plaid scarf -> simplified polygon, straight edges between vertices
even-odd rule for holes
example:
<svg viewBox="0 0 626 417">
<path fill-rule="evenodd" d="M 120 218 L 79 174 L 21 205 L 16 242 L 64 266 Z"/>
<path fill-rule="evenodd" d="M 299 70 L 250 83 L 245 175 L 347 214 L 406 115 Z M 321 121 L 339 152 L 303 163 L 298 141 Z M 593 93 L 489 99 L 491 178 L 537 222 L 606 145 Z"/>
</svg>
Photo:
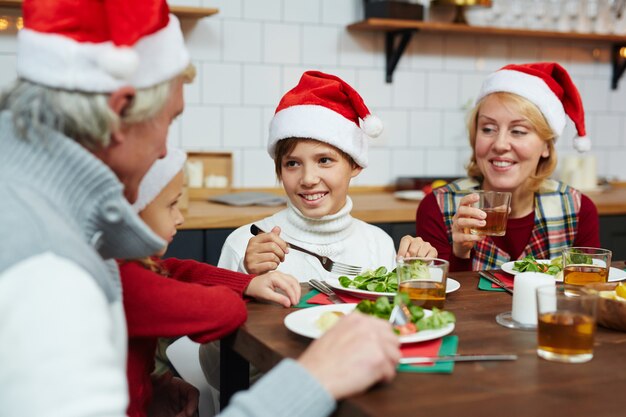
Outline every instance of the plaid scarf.
<svg viewBox="0 0 626 417">
<path fill-rule="evenodd" d="M 570 187 L 563 183 L 548 179 L 541 184 L 539 191 L 535 193 L 535 221 L 529 242 L 522 253 L 520 259 L 530 254 L 539 259 L 550 259 L 561 255 L 562 250 L 574 244 L 577 232 L 578 215 L 581 203 L 581 195 L 579 191 Z M 473 179 L 465 178 L 453 182 L 445 186 L 434 190 L 437 201 L 443 216 L 450 244 L 452 245 L 452 219 L 461 198 L 471 190 L 479 189 L 480 184 Z M 498 269 L 502 264 L 511 260 L 511 255 L 496 246 L 491 237 L 488 236 L 474 246 L 472 260 L 472 270 Z"/>
</svg>

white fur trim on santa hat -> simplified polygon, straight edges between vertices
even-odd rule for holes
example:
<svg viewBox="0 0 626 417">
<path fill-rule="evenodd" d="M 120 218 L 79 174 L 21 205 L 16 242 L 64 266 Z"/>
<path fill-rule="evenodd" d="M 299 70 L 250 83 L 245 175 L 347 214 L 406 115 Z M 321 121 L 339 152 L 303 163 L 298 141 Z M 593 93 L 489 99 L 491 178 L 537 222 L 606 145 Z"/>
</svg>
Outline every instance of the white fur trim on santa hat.
<svg viewBox="0 0 626 417">
<path fill-rule="evenodd" d="M 149 170 L 140 183 L 137 200 L 132 205 L 133 209 L 138 213 L 140 212 L 157 197 L 160 193 L 183 168 L 187 156 L 185 152 L 177 148 L 168 148 L 167 155 L 163 158 L 156 161 Z"/>
<path fill-rule="evenodd" d="M 555 94 L 541 78 L 518 71 L 512 70 L 499 70 L 489 75 L 484 82 L 480 92 L 476 101 L 480 101 L 484 97 L 495 92 L 507 92 L 516 94 L 527 99 L 536 105 L 545 117 L 557 138 L 561 136 L 565 127 L 566 121 L 566 114 L 562 103 Z"/>
<path fill-rule="evenodd" d="M 121 87 L 130 85 L 139 88 L 147 88 L 171 79 L 180 73 L 189 65 L 190 59 L 184 41 L 178 20 L 175 16 L 170 15 L 168 25 L 162 29 L 141 39 L 130 48 L 137 58 L 136 64 L 127 47 L 117 47 L 111 42 L 95 43 L 79 42 L 61 35 L 43 33 L 24 28 L 18 34 L 17 72 L 19 77 L 50 87 L 91 92 L 111 92 Z"/>
<path fill-rule="evenodd" d="M 586 136 L 582 137 L 575 137 L 574 140 L 574 148 L 581 153 L 589 151 L 591 148 L 591 143 L 590 139 Z"/>
<path fill-rule="evenodd" d="M 268 151 L 271 157 L 275 158 L 275 149 L 277 141 L 288 138 L 309 138 L 324 142 L 336 147 L 351 156 L 358 165 L 364 168 L 368 165 L 368 137 L 357 125 L 340 114 L 326 107 L 317 105 L 296 105 L 284 109 L 275 114 L 270 124 Z"/>
</svg>

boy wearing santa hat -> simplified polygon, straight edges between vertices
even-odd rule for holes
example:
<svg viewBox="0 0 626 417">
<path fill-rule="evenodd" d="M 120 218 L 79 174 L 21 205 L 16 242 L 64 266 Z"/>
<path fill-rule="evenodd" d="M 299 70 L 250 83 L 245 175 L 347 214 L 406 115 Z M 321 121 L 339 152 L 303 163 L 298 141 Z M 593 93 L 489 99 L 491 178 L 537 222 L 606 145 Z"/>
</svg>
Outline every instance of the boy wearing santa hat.
<svg viewBox="0 0 626 417">
<path fill-rule="evenodd" d="M 351 216 L 352 201 L 348 195 L 349 184 L 368 164 L 368 147 L 370 138 L 378 136 L 382 130 L 382 122 L 370 113 L 359 94 L 339 77 L 316 71 L 307 71 L 302 76 L 297 86 L 285 94 L 278 106 L 270 125 L 268 151 L 275 163 L 276 173 L 288 197 L 288 208 L 254 223 L 265 232 L 253 237 L 249 225 L 238 228 L 225 240 L 218 266 L 250 273 L 261 273 L 276 269 L 293 275 L 303 282 L 313 278 L 324 279 L 330 275 L 316 258 L 298 251 L 289 251 L 287 241 L 338 262 L 359 266 L 365 270 L 385 266 L 390 270 L 394 268 L 396 255 L 437 256 L 432 246 L 418 238 L 404 237 L 397 254 L 392 240 L 384 231 Z"/>
<path fill-rule="evenodd" d="M 469 178 L 458 180 L 436 190 L 420 204 L 417 214 L 417 232 L 434 244 L 442 258 L 449 259 L 451 271 L 497 269 L 504 263 L 531 255 L 538 259 L 550 259 L 560 256 L 563 249 L 572 246 L 599 247 L 599 221 L 596 207 L 591 200 L 572 187 L 549 178 L 558 163 L 554 143 L 563 133 L 567 116 L 574 122 L 578 135 L 573 142 L 578 151 L 587 151 L 591 145 L 585 131 L 583 104 L 577 89 L 566 70 L 557 63 L 546 62 L 518 65 L 508 65 L 488 76 L 484 82 L 469 120 L 469 134 L 472 156 L 467 169 Z M 470 228 L 485 226 L 485 212 L 472 206 L 478 201 L 478 195 L 470 192 L 479 189 L 512 193 L 510 212 L 505 236 L 481 236 L 469 233 Z"/>
</svg>

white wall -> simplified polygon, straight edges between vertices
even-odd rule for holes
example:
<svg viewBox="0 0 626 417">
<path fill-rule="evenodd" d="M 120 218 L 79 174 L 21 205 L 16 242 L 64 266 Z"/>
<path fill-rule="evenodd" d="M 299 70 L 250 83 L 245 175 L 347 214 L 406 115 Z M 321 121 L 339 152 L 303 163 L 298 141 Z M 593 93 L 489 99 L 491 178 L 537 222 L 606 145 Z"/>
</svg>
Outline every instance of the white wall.
<svg viewBox="0 0 626 417">
<path fill-rule="evenodd" d="M 233 152 L 235 164 L 234 183 L 239 187 L 275 186 L 272 161 L 264 150 L 268 123 L 282 94 L 294 86 L 304 70 L 317 69 L 335 74 L 343 78 L 360 92 L 369 108 L 385 122 L 385 133 L 373 143 L 370 153 L 370 166 L 354 181 L 355 185 L 384 185 L 393 183 L 397 176 L 446 176 L 461 175 L 469 154 L 464 126 L 466 111 L 486 74 L 506 64 L 546 60 L 558 61 L 570 71 L 582 94 L 586 109 L 588 133 L 594 144 L 593 153 L 597 156 L 599 175 L 626 179 L 626 170 L 622 168 L 626 157 L 626 78 L 618 91 L 610 91 L 610 44 L 567 42 L 518 38 L 514 40 L 487 36 L 444 36 L 418 33 L 414 36 L 394 75 L 394 83 L 386 84 L 384 80 L 384 34 L 380 32 L 347 32 L 346 25 L 362 19 L 362 0 L 174 0 L 171 4 L 220 8 L 220 13 L 204 19 L 183 21 L 186 39 L 198 71 L 196 82 L 186 88 L 187 111 L 172 127 L 170 140 L 189 150 L 224 150 Z M 15 36 L 3 33 L 0 37 L 0 86 L 6 86 L 15 76 Z M 558 145 L 560 156 L 572 153 L 570 128 Z M 598 47 L 599 58 L 594 59 L 591 52 Z"/>
</svg>

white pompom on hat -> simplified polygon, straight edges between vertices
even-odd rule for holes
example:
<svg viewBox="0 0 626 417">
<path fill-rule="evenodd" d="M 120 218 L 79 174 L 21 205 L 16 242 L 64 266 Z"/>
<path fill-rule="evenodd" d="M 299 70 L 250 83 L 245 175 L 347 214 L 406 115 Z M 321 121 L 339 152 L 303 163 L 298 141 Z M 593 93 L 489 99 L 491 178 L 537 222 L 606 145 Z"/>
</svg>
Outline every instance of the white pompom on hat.
<svg viewBox="0 0 626 417">
<path fill-rule="evenodd" d="M 534 103 L 541 111 L 557 138 L 561 136 L 565 127 L 567 115 L 571 119 L 576 128 L 578 136 L 574 140 L 574 148 L 581 152 L 587 152 L 591 147 L 591 143 L 586 134 L 584 109 L 579 92 L 566 70 L 556 62 L 540 62 L 525 64 L 514 64 L 508 65 L 489 75 L 484 82 L 477 98 L 477 102 L 488 95 L 497 92 L 507 92 L 516 94 Z"/>
<path fill-rule="evenodd" d="M 273 160 L 277 142 L 291 137 L 312 139 L 327 143 L 350 155 L 359 166 L 366 167 L 368 163 L 368 147 L 370 138 L 379 136 L 383 129 L 383 125 L 380 119 L 372 115 L 364 103 L 362 97 L 348 84 L 336 76 L 316 71 L 307 71 L 302 76 L 298 84 L 283 96 L 270 123 L 268 151 Z"/>
<path fill-rule="evenodd" d="M 177 18 L 169 13 L 169 9 L 165 0 L 110 0 L 88 1 L 64 0 L 23 0 L 24 28 L 18 33 L 17 72 L 19 77 L 40 84 L 55 88 L 78 91 L 101 93 L 113 92 L 121 87 L 147 88 L 173 78 L 182 72 L 191 62 Z"/>
<path fill-rule="evenodd" d="M 139 187 L 138 198 L 132 206 L 137 213 L 141 212 L 144 208 L 154 200 L 159 194 L 183 168 L 187 157 L 186 153 L 178 148 L 168 147 L 167 155 L 163 158 L 156 161 L 149 170 L 142 180 Z"/>
</svg>

